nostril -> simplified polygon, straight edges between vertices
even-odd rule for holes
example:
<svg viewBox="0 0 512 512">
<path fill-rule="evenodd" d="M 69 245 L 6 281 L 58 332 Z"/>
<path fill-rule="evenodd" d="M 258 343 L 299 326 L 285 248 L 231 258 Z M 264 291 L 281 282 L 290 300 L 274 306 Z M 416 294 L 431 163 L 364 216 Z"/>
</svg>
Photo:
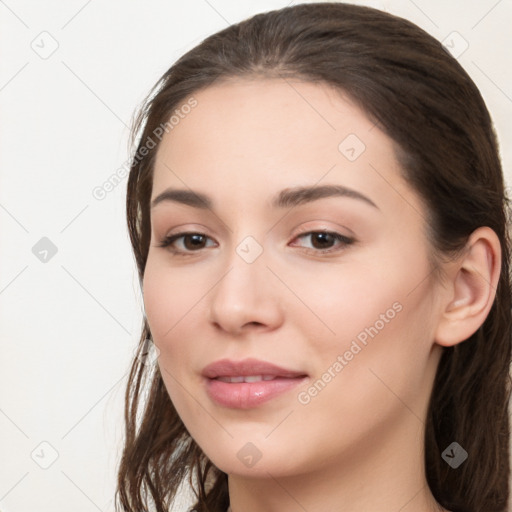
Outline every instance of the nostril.
<svg viewBox="0 0 512 512">
<path fill-rule="evenodd" d="M 251 322 L 249 322 L 245 325 L 249 326 L 262 327 L 264 326 L 264 324 L 259 322 L 253 321 Z"/>
</svg>

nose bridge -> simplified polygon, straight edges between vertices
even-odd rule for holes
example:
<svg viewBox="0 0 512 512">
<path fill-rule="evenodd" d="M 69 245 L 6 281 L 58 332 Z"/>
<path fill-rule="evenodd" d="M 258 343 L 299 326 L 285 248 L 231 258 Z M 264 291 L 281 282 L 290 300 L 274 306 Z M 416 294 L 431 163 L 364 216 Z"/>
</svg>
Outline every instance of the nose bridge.
<svg viewBox="0 0 512 512">
<path fill-rule="evenodd" d="M 254 305 L 258 302 L 258 298 L 262 298 L 268 292 L 264 290 L 265 276 L 269 272 L 266 266 L 267 260 L 263 245 L 252 236 L 245 236 L 229 253 L 226 257 L 225 262 L 227 272 L 217 286 L 217 296 L 223 296 L 223 300 L 232 300 L 239 304 L 248 306 Z"/>
<path fill-rule="evenodd" d="M 268 326 L 274 326 L 279 323 L 281 313 L 277 298 L 277 289 L 271 282 L 271 273 L 267 267 L 267 256 L 262 244 L 251 235 L 243 238 L 225 258 L 226 271 L 211 294 L 211 320 L 227 331 L 239 331 L 245 324 L 262 324 Z"/>
</svg>

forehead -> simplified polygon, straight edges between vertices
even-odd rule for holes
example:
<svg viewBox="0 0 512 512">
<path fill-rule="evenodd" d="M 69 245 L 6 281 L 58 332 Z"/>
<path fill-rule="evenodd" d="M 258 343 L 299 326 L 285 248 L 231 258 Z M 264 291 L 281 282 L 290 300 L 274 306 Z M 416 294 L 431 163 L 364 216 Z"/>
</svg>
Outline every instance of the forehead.
<svg viewBox="0 0 512 512">
<path fill-rule="evenodd" d="M 365 145 L 378 143 L 382 146 L 390 142 L 355 104 L 343 93 L 326 84 L 319 84 L 289 79 L 261 79 L 232 78 L 194 93 L 197 106 L 181 119 L 164 138 L 162 147 L 170 149 L 168 142 L 171 138 L 175 145 L 171 154 L 176 155 L 200 147 L 224 158 L 228 156 L 214 150 L 218 147 L 231 146 L 234 155 L 238 146 L 246 150 L 259 148 L 259 155 L 282 153 L 288 148 L 288 156 L 293 156 L 292 151 L 303 156 L 308 148 L 315 150 L 317 159 L 324 154 L 338 154 L 338 143 L 347 135 L 356 135 Z M 201 155 L 194 151 L 193 157 L 197 159 Z M 282 146 L 283 141 L 287 141 L 287 147 Z M 309 143 L 304 148 L 305 140 Z"/>
<path fill-rule="evenodd" d="M 197 103 L 163 138 L 158 151 L 154 170 L 153 197 L 167 187 L 173 186 L 207 190 L 212 194 L 231 193 L 223 199 L 235 201 L 231 192 L 268 194 L 271 187 L 276 189 L 297 185 L 312 185 L 322 180 L 339 183 L 381 197 L 381 201 L 397 201 L 397 192 L 407 194 L 412 192 L 402 178 L 392 140 L 375 125 L 360 108 L 343 93 L 326 84 L 287 79 L 237 79 L 224 81 L 194 93 L 193 97 Z"/>
</svg>

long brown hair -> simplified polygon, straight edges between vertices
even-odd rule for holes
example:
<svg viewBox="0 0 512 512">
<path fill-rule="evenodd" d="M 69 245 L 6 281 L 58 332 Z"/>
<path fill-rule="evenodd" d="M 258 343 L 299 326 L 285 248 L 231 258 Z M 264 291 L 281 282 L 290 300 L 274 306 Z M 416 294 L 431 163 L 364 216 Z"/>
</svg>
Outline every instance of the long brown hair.
<svg viewBox="0 0 512 512">
<path fill-rule="evenodd" d="M 503 264 L 492 309 L 480 329 L 465 342 L 443 349 L 428 410 L 425 439 L 425 465 L 428 484 L 437 502 L 453 512 L 505 512 L 509 493 L 509 454 L 510 424 L 508 406 L 511 389 L 511 287 L 509 269 L 508 203 L 493 125 L 480 92 L 465 71 L 437 40 L 409 21 L 371 8 L 339 3 L 313 3 L 293 6 L 257 15 L 214 34 L 180 58 L 160 79 L 137 116 L 133 134 L 138 140 L 129 175 L 127 193 L 127 221 L 141 285 L 149 248 L 151 228 L 149 214 L 153 165 L 163 127 L 172 129 L 169 119 L 180 106 L 196 92 L 220 80 L 234 77 L 293 78 L 332 85 L 352 98 L 374 122 L 396 143 L 404 177 L 426 202 L 431 243 L 439 259 L 461 249 L 472 232 L 480 226 L 490 226 L 500 238 Z M 210 462 L 187 432 L 166 391 L 158 367 L 148 365 L 138 356 L 131 367 L 125 406 L 126 437 L 118 475 L 117 501 L 121 510 L 133 512 L 153 507 L 157 512 L 167 512 L 180 485 L 190 481 L 197 496 L 194 510 L 224 512 L 229 504 L 227 476 Z M 440 455 L 454 440 L 468 452 L 468 460 L 457 469 L 451 468 Z M 142 354 L 152 333 L 144 319 L 138 352 Z"/>
</svg>

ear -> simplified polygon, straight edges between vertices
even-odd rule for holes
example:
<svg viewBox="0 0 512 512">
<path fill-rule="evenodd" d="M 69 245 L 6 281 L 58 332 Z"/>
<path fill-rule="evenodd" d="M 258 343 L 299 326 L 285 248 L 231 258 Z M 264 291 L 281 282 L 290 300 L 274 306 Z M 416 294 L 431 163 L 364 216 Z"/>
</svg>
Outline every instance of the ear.
<svg viewBox="0 0 512 512">
<path fill-rule="evenodd" d="M 499 240 L 495 232 L 488 227 L 480 227 L 471 234 L 461 256 L 450 267 L 447 288 L 447 299 L 444 304 L 436 331 L 435 342 L 443 346 L 452 346 L 465 340 L 475 333 L 484 322 L 493 304 L 499 279 L 501 267 L 501 248 Z"/>
</svg>

